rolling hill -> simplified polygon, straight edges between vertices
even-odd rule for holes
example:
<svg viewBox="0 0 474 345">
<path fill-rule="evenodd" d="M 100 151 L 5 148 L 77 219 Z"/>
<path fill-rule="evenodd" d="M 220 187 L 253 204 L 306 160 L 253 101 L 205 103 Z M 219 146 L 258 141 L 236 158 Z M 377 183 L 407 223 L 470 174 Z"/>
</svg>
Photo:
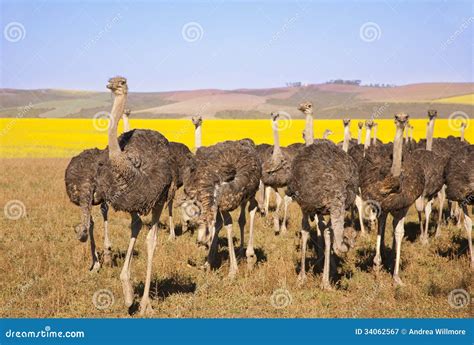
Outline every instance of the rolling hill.
<svg viewBox="0 0 474 345">
<path fill-rule="evenodd" d="M 296 117 L 300 116 L 294 107 L 299 103 L 308 99 L 314 102 L 317 116 L 321 118 L 367 118 L 373 115 L 379 118 L 390 118 L 394 113 L 402 111 L 407 112 L 414 118 L 424 118 L 428 108 L 436 108 L 442 118 L 456 111 L 463 111 L 471 116 L 474 104 L 474 83 L 422 83 L 387 88 L 336 84 L 315 84 L 299 87 L 287 87 L 260 89 L 247 89 L 227 90 L 209 89 L 171 92 L 130 92 L 128 105 L 132 110 L 132 116 L 136 118 L 185 118 L 199 113 L 208 118 L 267 118 L 271 111 L 286 111 Z M 51 118 L 90 118 L 100 111 L 108 111 L 111 107 L 112 98 L 109 92 L 101 92 L 47 89 L 30 90 L 0 89 L 0 117 Z"/>
</svg>

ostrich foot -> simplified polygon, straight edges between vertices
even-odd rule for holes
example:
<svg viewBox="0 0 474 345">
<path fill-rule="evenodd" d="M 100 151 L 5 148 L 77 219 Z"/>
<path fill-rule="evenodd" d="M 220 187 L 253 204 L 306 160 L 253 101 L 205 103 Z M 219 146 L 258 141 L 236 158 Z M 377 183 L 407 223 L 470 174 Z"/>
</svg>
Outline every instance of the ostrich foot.
<svg viewBox="0 0 474 345">
<path fill-rule="evenodd" d="M 434 236 L 436 237 L 434 238 L 439 238 L 441 235 L 441 230 L 439 226 L 437 228 Z"/>
<path fill-rule="evenodd" d="M 97 261 L 93 263 L 90 269 L 90 272 L 96 273 L 97 272 L 100 270 L 101 266 L 99 261 Z"/>
<path fill-rule="evenodd" d="M 286 235 L 288 232 L 286 225 L 286 224 L 283 223 L 280 228 L 280 234 L 282 235 Z"/>
<path fill-rule="evenodd" d="M 247 259 L 247 268 L 249 271 L 253 270 L 254 267 L 257 261 L 257 258 L 255 254 L 248 254 L 246 255 Z"/>
<path fill-rule="evenodd" d="M 398 275 L 394 275 L 393 278 L 393 282 L 395 286 L 397 286 L 404 287 L 405 285 L 401 279 Z"/>
<path fill-rule="evenodd" d="M 140 303 L 139 310 L 140 316 L 150 315 L 153 313 L 153 309 L 149 297 L 143 297 Z"/>
<path fill-rule="evenodd" d="M 104 251 L 104 265 L 112 266 L 112 258 L 110 250 L 111 249 Z"/>
<path fill-rule="evenodd" d="M 428 245 L 429 242 L 427 236 L 425 235 L 421 235 L 420 240 L 421 244 L 424 245 Z"/>
<path fill-rule="evenodd" d="M 231 281 L 232 280 L 236 277 L 238 270 L 237 268 L 232 268 L 229 270 L 228 277 Z"/>
<path fill-rule="evenodd" d="M 171 234 L 168 236 L 168 240 L 170 241 L 174 241 L 176 238 L 177 237 L 173 234 Z"/>
<path fill-rule="evenodd" d="M 307 279 L 306 274 L 304 271 L 303 269 L 302 272 L 301 270 L 298 276 L 299 285 L 303 285 L 305 283 L 306 279 Z"/>
<path fill-rule="evenodd" d="M 375 272 L 379 272 L 381 270 L 382 266 L 382 260 L 381 256 L 375 256 L 373 264 L 373 268 Z"/>
<path fill-rule="evenodd" d="M 331 285 L 329 281 L 323 280 L 321 284 L 321 289 L 326 291 L 330 291 L 335 289 L 331 286 Z"/>
<path fill-rule="evenodd" d="M 122 285 L 124 297 L 125 306 L 127 307 L 131 307 L 133 303 L 134 299 L 133 287 L 130 281 L 131 280 L 122 280 Z"/>
</svg>

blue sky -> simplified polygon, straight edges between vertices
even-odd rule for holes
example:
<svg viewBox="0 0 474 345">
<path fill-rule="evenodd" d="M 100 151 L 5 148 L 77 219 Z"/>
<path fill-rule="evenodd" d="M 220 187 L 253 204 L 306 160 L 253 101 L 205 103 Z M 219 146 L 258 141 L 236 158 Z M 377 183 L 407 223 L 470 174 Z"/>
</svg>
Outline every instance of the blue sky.
<svg viewBox="0 0 474 345">
<path fill-rule="evenodd" d="M 166 2 L 137 1 L 21 1 L 1 0 L 1 87 L 22 88 L 53 88 L 103 90 L 108 77 L 119 74 L 128 77 L 131 90 L 143 91 L 179 90 L 205 88 L 278 87 L 289 81 L 317 83 L 336 78 L 360 79 L 365 83 L 381 83 L 402 84 L 439 81 L 473 82 L 473 6 L 471 1 L 233 1 L 170 1 Z"/>
</svg>

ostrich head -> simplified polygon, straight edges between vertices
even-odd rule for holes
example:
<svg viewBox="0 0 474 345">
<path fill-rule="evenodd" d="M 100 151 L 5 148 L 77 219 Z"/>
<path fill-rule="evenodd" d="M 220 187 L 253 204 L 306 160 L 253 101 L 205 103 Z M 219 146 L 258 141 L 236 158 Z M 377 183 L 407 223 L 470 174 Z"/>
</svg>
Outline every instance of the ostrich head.
<svg viewBox="0 0 474 345">
<path fill-rule="evenodd" d="M 374 125 L 374 124 L 373 120 L 366 120 L 365 125 L 365 126 L 367 129 L 371 129 Z"/>
<path fill-rule="evenodd" d="M 329 136 L 333 134 L 333 133 L 330 129 L 326 129 L 323 134 L 323 139 L 327 139 Z"/>
<path fill-rule="evenodd" d="M 119 76 L 111 78 L 110 78 L 107 85 L 107 88 L 111 90 L 114 95 L 124 95 L 128 93 L 127 79 L 123 77 Z"/>
<path fill-rule="evenodd" d="M 343 123 L 344 127 L 348 126 L 350 124 L 351 120 L 352 119 L 343 119 Z"/>
<path fill-rule="evenodd" d="M 196 128 L 202 125 L 202 117 L 199 115 L 197 115 L 192 117 L 192 122 L 193 124 Z"/>
<path fill-rule="evenodd" d="M 313 112 L 313 106 L 311 102 L 304 102 L 300 104 L 297 109 L 301 111 L 302 112 L 306 115 L 314 113 Z"/>
<path fill-rule="evenodd" d="M 280 112 L 273 112 L 272 111 L 271 116 L 272 121 L 276 121 L 278 118 L 280 114 L 278 113 Z"/>
<path fill-rule="evenodd" d="M 428 116 L 430 120 L 431 120 L 437 117 L 437 110 L 428 110 Z"/>
<path fill-rule="evenodd" d="M 363 128 L 364 124 L 362 121 L 359 121 L 358 124 L 358 128 L 361 129 Z"/>
<path fill-rule="evenodd" d="M 394 116 L 395 118 L 395 123 L 397 127 L 404 129 L 407 124 L 409 119 L 409 115 L 405 113 L 399 113 Z"/>
</svg>

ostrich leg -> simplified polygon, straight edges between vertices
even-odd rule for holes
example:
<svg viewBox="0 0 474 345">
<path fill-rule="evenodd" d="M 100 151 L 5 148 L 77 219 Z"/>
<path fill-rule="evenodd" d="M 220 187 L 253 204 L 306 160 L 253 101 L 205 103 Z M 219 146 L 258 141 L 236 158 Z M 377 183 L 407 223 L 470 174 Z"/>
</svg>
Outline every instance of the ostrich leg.
<svg viewBox="0 0 474 345">
<path fill-rule="evenodd" d="M 323 275 L 322 279 L 321 288 L 325 290 L 329 290 L 332 288 L 331 287 L 329 279 L 331 255 L 331 238 L 330 229 L 331 228 L 327 227 L 324 230 L 324 241 L 325 245 L 324 252 L 324 262 Z"/>
<path fill-rule="evenodd" d="M 301 267 L 300 272 L 298 278 L 301 283 L 305 282 L 306 276 L 306 270 L 305 266 L 306 252 L 307 243 L 310 235 L 309 230 L 310 232 L 309 215 L 305 213 L 304 212 L 302 216 L 301 235 Z"/>
<path fill-rule="evenodd" d="M 426 210 L 427 204 L 428 204 L 423 196 L 421 196 L 415 201 L 415 205 L 418 215 L 420 230 L 420 240 L 422 244 L 426 244 L 428 243 L 428 239 L 427 232 L 425 234 L 425 229 L 424 229 L 422 213 L 424 210 L 426 214 Z"/>
<path fill-rule="evenodd" d="M 95 272 L 97 272 L 100 268 L 100 264 L 96 247 L 94 236 L 94 223 L 91 217 L 89 223 L 89 227 L 90 244 L 92 257 L 93 261 L 90 271 Z"/>
<path fill-rule="evenodd" d="M 255 199 L 251 199 L 249 203 L 250 224 L 249 229 L 249 238 L 247 247 L 246 254 L 248 269 L 252 269 L 256 261 L 256 256 L 254 250 L 254 224 L 255 214 L 257 210 L 257 203 Z M 243 236 L 242 239 L 243 241 Z"/>
<path fill-rule="evenodd" d="M 175 233 L 175 229 L 173 219 L 173 200 L 170 200 L 168 203 L 167 208 L 168 206 L 169 222 L 170 232 L 169 236 L 169 240 L 175 240 L 176 236 Z"/>
<path fill-rule="evenodd" d="M 159 203 L 152 209 L 152 227 L 149 231 L 146 241 L 147 249 L 147 264 L 146 279 L 145 284 L 144 291 L 140 305 L 140 314 L 143 315 L 148 312 L 152 312 L 153 311 L 150 300 L 149 294 L 151 282 L 152 266 L 154 251 L 156 247 L 157 236 L 159 219 L 163 208 L 163 203 Z"/>
<path fill-rule="evenodd" d="M 131 213 L 131 236 L 125 259 L 123 267 L 120 276 L 121 281 L 124 295 L 125 305 L 129 308 L 133 303 L 133 299 L 134 295 L 133 288 L 130 277 L 130 270 L 134 246 L 138 235 L 140 231 L 142 226 L 142 222 L 140 218 L 137 213 Z"/>
<path fill-rule="evenodd" d="M 474 270 L 474 257 L 473 253 L 472 232 L 472 220 L 469 216 L 468 210 L 466 204 L 462 204 L 460 207 L 462 211 L 463 215 L 463 221 L 465 229 L 466 229 L 468 242 L 469 251 L 471 263 L 471 270 Z"/>
<path fill-rule="evenodd" d="M 425 221 L 424 234 L 424 238 L 422 241 L 423 244 L 427 244 L 428 242 L 429 235 L 428 233 L 429 227 L 429 223 L 432 210 L 432 205 L 433 201 L 431 200 L 430 200 L 426 202 L 424 210 L 425 212 Z"/>
<path fill-rule="evenodd" d="M 408 210 L 407 208 L 403 209 L 392 212 L 393 218 L 394 237 L 395 251 L 396 256 L 395 257 L 395 261 L 393 273 L 393 277 L 395 285 L 403 286 L 404 284 L 399 276 L 399 272 L 401 252 L 401 244 L 403 239 L 404 233 L 404 223 L 406 214 Z"/>
<path fill-rule="evenodd" d="M 262 181 L 260 181 L 259 184 L 259 188 L 257 194 L 256 193 L 256 198 L 260 212 L 264 216 L 266 216 L 267 212 L 266 214 L 267 209 L 266 211 L 265 207 L 265 187 Z"/>
<path fill-rule="evenodd" d="M 224 222 L 224 227 L 226 228 L 228 243 L 228 248 L 230 265 L 228 277 L 232 279 L 234 278 L 238 271 L 237 259 L 236 258 L 235 251 L 233 243 L 233 233 L 232 229 L 233 225 L 231 216 L 229 212 L 225 211 L 226 212 L 222 212 L 222 214 Z"/>
<path fill-rule="evenodd" d="M 239 257 L 242 257 L 244 254 L 244 240 L 245 234 L 246 214 L 246 202 L 241 203 L 240 211 L 240 215 L 238 221 L 239 226 L 240 230 L 241 239 L 240 240 Z"/>
<path fill-rule="evenodd" d="M 363 202 L 362 199 L 360 195 L 356 195 L 355 203 L 358 210 L 360 226 L 361 233 L 362 235 L 366 235 L 366 232 L 364 224 L 363 206 Z"/>
<path fill-rule="evenodd" d="M 284 199 L 284 214 L 282 224 L 280 230 L 282 234 L 286 234 L 287 232 L 286 221 L 287 223 L 287 215 L 288 207 L 292 200 L 292 198 L 286 195 L 285 194 L 283 201 Z"/>
<path fill-rule="evenodd" d="M 380 270 L 382 263 L 382 253 L 384 246 L 384 235 L 387 216 L 387 212 L 381 211 L 378 221 L 378 231 L 376 243 L 376 254 L 374 258 L 374 269 L 376 272 Z"/>
<path fill-rule="evenodd" d="M 111 255 L 111 249 L 112 245 L 108 235 L 108 205 L 106 202 L 102 202 L 100 206 L 100 208 L 102 215 L 104 223 L 104 264 L 108 264 L 109 266 L 112 262 Z"/>
<path fill-rule="evenodd" d="M 282 198 L 280 194 L 278 189 L 275 190 L 276 194 L 276 209 L 273 215 L 274 229 L 275 234 L 279 234 L 280 232 L 280 224 L 279 215 L 280 207 L 282 202 Z"/>
<path fill-rule="evenodd" d="M 270 197 L 272 189 L 272 187 L 268 186 L 264 188 L 264 208 L 265 216 L 268 215 L 269 211 L 269 207 Z"/>
<path fill-rule="evenodd" d="M 436 230 L 435 237 L 439 237 L 441 234 L 441 228 L 443 213 L 443 209 L 444 203 L 446 199 L 446 185 L 443 185 L 442 189 L 438 192 L 439 208 L 439 212 L 437 226 Z"/>
</svg>

